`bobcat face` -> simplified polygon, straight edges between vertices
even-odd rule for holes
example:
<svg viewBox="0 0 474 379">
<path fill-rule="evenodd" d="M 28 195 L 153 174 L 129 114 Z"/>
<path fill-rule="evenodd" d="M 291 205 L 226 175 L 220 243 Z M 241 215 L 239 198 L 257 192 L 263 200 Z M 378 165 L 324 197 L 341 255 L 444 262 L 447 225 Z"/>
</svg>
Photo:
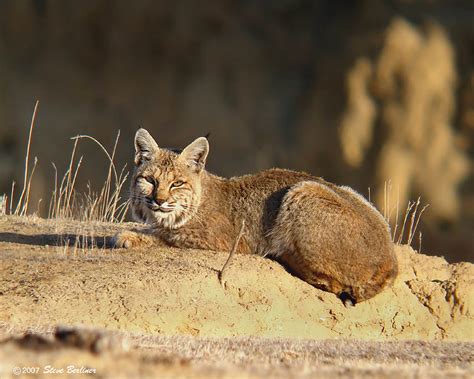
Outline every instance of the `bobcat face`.
<svg viewBox="0 0 474 379">
<path fill-rule="evenodd" d="M 173 229 L 179 228 L 192 218 L 199 206 L 201 198 L 201 174 L 204 168 L 209 146 L 206 138 L 200 137 L 185 148 L 180 154 L 166 149 L 160 149 L 153 138 L 145 129 L 139 129 L 135 137 L 135 160 L 136 168 L 132 177 L 131 190 L 131 205 L 133 216 L 137 221 L 146 222 L 158 227 Z"/>
</svg>

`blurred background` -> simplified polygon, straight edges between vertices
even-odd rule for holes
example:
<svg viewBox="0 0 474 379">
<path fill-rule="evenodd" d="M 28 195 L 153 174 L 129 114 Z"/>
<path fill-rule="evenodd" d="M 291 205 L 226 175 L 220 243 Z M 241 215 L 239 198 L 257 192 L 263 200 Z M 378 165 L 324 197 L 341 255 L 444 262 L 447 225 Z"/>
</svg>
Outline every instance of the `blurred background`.
<svg viewBox="0 0 474 379">
<path fill-rule="evenodd" d="M 67 169 L 75 135 L 88 134 L 100 140 L 111 152 L 118 129 L 121 133 L 116 156 L 117 167 L 133 163 L 133 135 L 139 126 L 149 130 L 161 146 L 182 147 L 199 136 L 211 133 L 208 169 L 222 176 L 239 175 L 277 166 L 306 171 L 331 181 L 351 186 L 371 199 L 380 208 L 397 209 L 403 218 L 408 201 L 421 197 L 421 205 L 430 204 L 420 219 L 423 253 L 445 256 L 450 262 L 474 260 L 474 180 L 472 171 L 474 132 L 474 2 L 467 1 L 408 0 L 372 1 L 274 0 L 258 1 L 166 1 L 148 0 L 126 1 L 2 0 L 0 4 L 0 193 L 10 193 L 13 179 L 21 186 L 28 132 L 35 101 L 40 101 L 31 150 L 38 163 L 32 185 L 31 203 L 44 199 L 38 211 L 44 216 L 54 183 L 53 161 L 62 175 Z M 109 162 L 97 146 L 86 140 L 79 142 L 77 156 L 84 156 L 76 187 L 83 190 L 87 184 L 102 186 Z M 418 233 L 412 245 L 418 248 Z"/>
</svg>

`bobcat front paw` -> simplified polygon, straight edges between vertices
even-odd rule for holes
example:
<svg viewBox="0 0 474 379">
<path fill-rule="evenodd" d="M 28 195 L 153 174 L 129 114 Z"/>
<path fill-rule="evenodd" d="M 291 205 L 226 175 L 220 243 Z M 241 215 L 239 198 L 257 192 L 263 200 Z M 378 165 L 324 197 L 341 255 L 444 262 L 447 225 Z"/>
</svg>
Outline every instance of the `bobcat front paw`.
<svg viewBox="0 0 474 379">
<path fill-rule="evenodd" d="M 118 233 L 113 237 L 112 242 L 115 248 L 128 248 L 144 246 L 149 246 L 152 244 L 152 240 L 150 236 L 143 234 L 131 231 L 123 231 Z"/>
</svg>

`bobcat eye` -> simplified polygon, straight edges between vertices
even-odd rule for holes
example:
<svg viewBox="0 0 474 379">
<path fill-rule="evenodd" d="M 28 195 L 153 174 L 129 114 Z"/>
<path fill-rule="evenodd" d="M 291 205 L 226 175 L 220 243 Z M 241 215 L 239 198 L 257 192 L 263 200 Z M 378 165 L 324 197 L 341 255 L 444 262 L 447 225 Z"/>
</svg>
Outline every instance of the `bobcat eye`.
<svg viewBox="0 0 474 379">
<path fill-rule="evenodd" d="M 137 179 L 137 181 L 139 180 L 148 182 L 149 183 L 153 185 L 157 185 L 157 181 L 152 177 L 139 176 Z"/>
<path fill-rule="evenodd" d="M 171 186 L 174 188 L 182 186 L 184 183 L 183 181 L 179 180 L 174 182 L 173 182 Z"/>
</svg>

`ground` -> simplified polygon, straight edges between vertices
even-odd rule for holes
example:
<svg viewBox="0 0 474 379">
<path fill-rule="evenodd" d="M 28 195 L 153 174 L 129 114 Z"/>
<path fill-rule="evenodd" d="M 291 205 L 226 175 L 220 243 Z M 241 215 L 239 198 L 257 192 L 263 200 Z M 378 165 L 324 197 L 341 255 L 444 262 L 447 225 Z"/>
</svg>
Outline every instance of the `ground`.
<svg viewBox="0 0 474 379">
<path fill-rule="evenodd" d="M 65 371 L 54 376 L 66 375 L 67 365 L 95 369 L 97 377 L 290 377 L 310 377 L 317 373 L 319 377 L 470 377 L 474 374 L 474 265 L 467 263 L 449 265 L 443 258 L 421 255 L 405 245 L 396 247 L 401 272 L 394 285 L 370 300 L 347 308 L 334 295 L 314 288 L 290 274 L 276 262 L 257 256 L 234 256 L 224 274 L 222 287 L 217 275 L 227 258 L 227 252 L 171 249 L 111 249 L 110 238 L 118 229 L 140 227 L 133 224 L 118 225 L 4 216 L 0 220 L 0 378 L 13 377 L 13 367 L 39 367 L 39 374 L 48 366 Z M 73 338 L 65 338 L 58 326 L 69 328 Z"/>
</svg>

